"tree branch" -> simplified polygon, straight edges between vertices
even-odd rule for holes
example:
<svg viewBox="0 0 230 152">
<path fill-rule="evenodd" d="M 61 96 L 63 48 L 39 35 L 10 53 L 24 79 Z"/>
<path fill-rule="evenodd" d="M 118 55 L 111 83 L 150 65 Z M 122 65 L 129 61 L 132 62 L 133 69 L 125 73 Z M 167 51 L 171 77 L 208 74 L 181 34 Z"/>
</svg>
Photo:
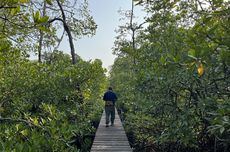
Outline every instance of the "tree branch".
<svg viewBox="0 0 230 152">
<path fill-rule="evenodd" d="M 65 32 L 65 30 L 64 30 L 61 37 L 57 39 L 58 43 L 56 47 L 55 46 L 54 50 L 57 50 L 60 45 L 60 44 L 63 39 Z"/>
<path fill-rule="evenodd" d="M 48 24 L 54 23 L 52 22 L 56 21 L 61 21 L 63 24 L 64 20 L 60 18 L 55 18 L 50 20 L 49 19 Z"/>
<path fill-rule="evenodd" d="M 43 127 L 36 125 L 29 121 L 22 119 L 18 118 L 20 119 L 8 118 L 4 118 L 0 117 L 0 121 L 1 123 L 4 122 L 20 122 L 25 124 L 29 126 L 32 126 L 37 128 L 44 129 Z"/>
<path fill-rule="evenodd" d="M 63 24 L 65 31 L 66 31 L 69 38 L 69 42 L 71 51 L 72 60 L 72 64 L 76 64 L 75 51 L 73 41 L 73 39 L 69 26 L 67 25 L 65 13 L 61 4 L 59 0 L 56 0 L 61 11 L 62 15 Z"/>
<path fill-rule="evenodd" d="M 9 9 L 16 8 L 18 7 L 12 6 L 0 6 L 0 9 Z"/>
</svg>

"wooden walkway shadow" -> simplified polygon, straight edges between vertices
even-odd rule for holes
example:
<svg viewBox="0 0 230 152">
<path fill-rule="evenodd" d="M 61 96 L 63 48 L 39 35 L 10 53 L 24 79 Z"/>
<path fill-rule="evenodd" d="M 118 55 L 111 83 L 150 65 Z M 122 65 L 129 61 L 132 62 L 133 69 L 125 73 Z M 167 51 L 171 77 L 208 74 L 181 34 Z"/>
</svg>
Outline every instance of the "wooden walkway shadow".
<svg viewBox="0 0 230 152">
<path fill-rule="evenodd" d="M 121 122 L 118 114 L 116 109 L 115 121 L 114 122 L 114 126 L 105 127 L 105 111 L 103 112 L 98 129 L 97 130 L 93 145 L 92 144 L 91 151 L 92 152 L 132 152 L 132 150 L 129 145 L 127 137 Z"/>
</svg>

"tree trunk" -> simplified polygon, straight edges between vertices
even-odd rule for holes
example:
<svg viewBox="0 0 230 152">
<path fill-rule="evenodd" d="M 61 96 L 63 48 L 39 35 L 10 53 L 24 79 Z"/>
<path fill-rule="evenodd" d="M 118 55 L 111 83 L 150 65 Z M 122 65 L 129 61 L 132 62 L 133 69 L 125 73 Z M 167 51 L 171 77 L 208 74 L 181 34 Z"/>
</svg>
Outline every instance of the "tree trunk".
<svg viewBox="0 0 230 152">
<path fill-rule="evenodd" d="M 43 41 L 43 33 L 40 29 L 39 32 L 39 36 L 40 36 L 39 40 L 38 53 L 38 62 L 41 63 L 42 62 L 41 59 L 42 43 Z"/>
<path fill-rule="evenodd" d="M 69 38 L 69 42 L 71 50 L 72 62 L 72 64 L 76 64 L 75 51 L 73 42 L 73 38 L 72 37 L 71 32 L 67 24 L 65 23 L 67 22 L 62 23 L 64 24 L 64 28 L 67 33 L 67 34 Z"/>
<path fill-rule="evenodd" d="M 59 0 L 56 0 L 61 11 L 62 15 L 62 19 L 64 28 L 67 33 L 67 34 L 69 38 L 69 43 L 71 51 L 72 60 L 72 64 L 76 64 L 75 51 L 73 42 L 73 38 L 70 30 L 68 25 L 66 21 L 66 17 L 63 9 L 61 4 Z"/>
<path fill-rule="evenodd" d="M 134 57 L 133 58 L 134 65 L 136 65 L 136 49 L 135 45 L 136 47 L 135 40 L 135 33 L 136 29 L 133 27 L 133 23 L 134 9 L 134 1 L 132 0 L 131 16 L 130 19 L 130 28 L 132 32 L 132 48 L 134 53 L 133 54 Z"/>
<path fill-rule="evenodd" d="M 38 62 L 41 63 L 42 62 L 41 59 L 42 45 L 44 34 L 45 33 L 41 30 L 39 30 L 39 36 L 40 36 L 39 40 L 38 55 Z M 46 1 L 44 1 L 43 10 L 43 14 L 41 15 L 45 16 L 46 14 Z"/>
</svg>

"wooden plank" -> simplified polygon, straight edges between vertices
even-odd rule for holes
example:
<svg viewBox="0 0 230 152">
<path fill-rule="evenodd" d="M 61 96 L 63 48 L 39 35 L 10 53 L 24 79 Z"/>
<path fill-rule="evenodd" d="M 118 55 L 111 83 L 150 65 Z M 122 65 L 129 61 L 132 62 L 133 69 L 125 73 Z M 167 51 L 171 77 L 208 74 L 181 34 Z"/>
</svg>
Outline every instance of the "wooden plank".
<svg viewBox="0 0 230 152">
<path fill-rule="evenodd" d="M 115 117 L 114 126 L 105 127 L 105 110 L 103 113 L 101 118 L 100 123 L 95 136 L 94 142 L 91 148 L 91 152 L 132 152 L 132 149 L 131 149 L 125 132 L 121 122 L 118 113 L 117 115 L 117 110 L 115 110 Z"/>
</svg>

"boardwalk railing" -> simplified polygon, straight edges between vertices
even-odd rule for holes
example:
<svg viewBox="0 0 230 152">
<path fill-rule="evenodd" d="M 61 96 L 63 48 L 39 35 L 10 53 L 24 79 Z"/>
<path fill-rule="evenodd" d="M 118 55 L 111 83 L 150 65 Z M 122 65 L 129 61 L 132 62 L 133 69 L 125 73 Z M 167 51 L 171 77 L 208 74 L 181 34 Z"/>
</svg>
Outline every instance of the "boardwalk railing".
<svg viewBox="0 0 230 152">
<path fill-rule="evenodd" d="M 115 121 L 114 122 L 114 126 L 105 127 L 105 111 L 103 112 L 98 129 L 97 130 L 93 145 L 92 144 L 91 151 L 92 152 L 132 152 L 132 150 L 129 145 L 127 137 L 121 122 L 118 114 L 116 109 Z"/>
</svg>

